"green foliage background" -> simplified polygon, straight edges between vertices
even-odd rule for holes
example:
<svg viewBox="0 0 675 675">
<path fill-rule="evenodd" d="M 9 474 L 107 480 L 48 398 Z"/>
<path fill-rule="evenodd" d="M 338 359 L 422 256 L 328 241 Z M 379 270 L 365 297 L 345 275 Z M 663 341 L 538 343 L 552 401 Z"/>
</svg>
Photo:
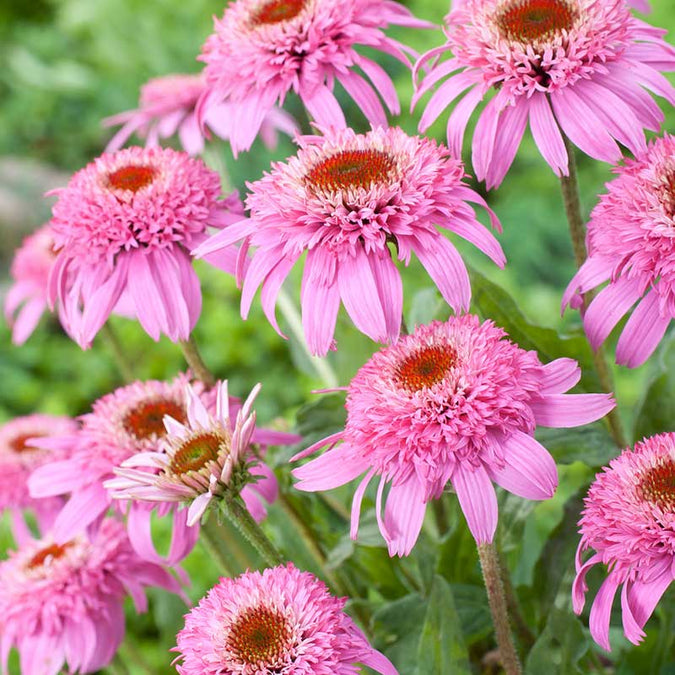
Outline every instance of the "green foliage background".
<svg viewBox="0 0 675 675">
<path fill-rule="evenodd" d="M 152 76 L 199 70 L 195 57 L 211 28 L 211 15 L 222 13 L 223 3 L 213 0 L 146 2 L 142 0 L 4 0 L 0 14 L 0 156 L 28 157 L 72 173 L 101 152 L 110 133 L 100 126 L 101 118 L 136 106 L 139 86 Z M 357 546 L 349 540 L 343 510 L 349 503 L 352 487 L 334 491 L 332 506 L 289 491 L 289 501 L 300 516 L 318 524 L 331 568 L 345 577 L 361 599 L 350 605 L 403 674 L 493 672 L 486 654 L 494 646 L 474 545 L 453 496 L 446 496 L 448 531 L 441 536 L 431 521 L 410 558 L 390 561 L 377 530 L 370 501 Z M 604 664 L 618 674 L 674 673 L 672 599 L 662 603 L 648 626 L 644 645 L 631 649 L 618 628 L 611 629 L 615 650 L 609 658 L 589 642 L 586 615 L 580 622 L 571 612 L 569 597 L 580 499 L 596 470 L 616 453 L 604 427 L 598 424 L 571 431 L 545 431 L 540 438 L 560 463 L 560 488 L 554 499 L 542 504 L 526 503 L 506 493 L 500 493 L 500 541 L 525 622 L 518 627 L 519 645 L 528 656 L 526 670 L 533 675 L 597 672 Z M 559 317 L 560 295 L 575 269 L 556 179 L 527 137 L 502 187 L 486 196 L 505 227 L 500 239 L 510 264 L 501 272 L 467 245 L 459 247 L 472 266 L 473 310 L 505 327 L 521 346 L 538 349 L 544 361 L 567 354 L 590 366 L 590 356 L 575 312 Z M 240 320 L 235 281 L 198 263 L 204 291 L 204 311 L 195 334 L 207 362 L 219 375 L 230 379 L 232 392 L 244 396 L 258 380 L 264 383 L 257 410 L 262 423 L 296 427 L 310 441 L 339 428 L 343 415 L 341 397 L 310 394 L 320 384 L 301 349 L 277 336 L 255 305 L 247 323 Z M 85 353 L 65 337 L 55 321 L 46 320 L 23 348 L 11 347 L 7 326 L 0 325 L 0 420 L 36 411 L 77 415 L 87 410 L 92 400 L 121 384 L 111 353 L 101 340 Z M 619 409 L 634 438 L 673 428 L 673 341 L 638 370 L 615 369 Z M 129 627 L 137 645 L 123 648 L 134 673 L 171 673 L 169 652 L 185 609 L 179 600 L 154 592 L 149 615 L 129 618 Z M 168 378 L 185 366 L 177 347 L 163 339 L 157 345 L 131 321 L 113 320 L 139 378 Z M 215 144 L 206 161 L 226 167 L 232 186 L 244 192 L 246 180 L 255 180 L 272 160 L 292 155 L 293 145 L 284 139 L 273 153 L 258 143 L 235 162 L 226 144 Z M 448 311 L 415 261 L 404 273 L 408 325 L 447 316 Z M 341 316 L 337 332 L 339 350 L 328 358 L 344 385 L 375 348 Z M 298 564 L 323 575 L 279 508 L 274 507 L 266 527 Z M 607 166 L 579 157 L 583 207 L 588 213 L 611 173 Z M 186 564 L 194 583 L 189 595 L 196 601 L 219 575 L 214 562 L 199 546 Z M 411 0 L 406 3 L 417 15 L 438 23 L 447 10 L 447 0 Z M 672 0 L 654 0 L 649 22 L 675 31 Z M 406 111 L 412 91 L 409 73 L 391 61 L 384 62 L 394 77 Z M 430 34 L 398 31 L 400 37 L 422 51 L 443 41 L 440 31 Z M 255 555 L 233 532 L 229 535 L 242 567 L 260 565 Z M 286 450 L 274 456 L 282 483 L 289 485 Z M 395 121 L 414 134 L 420 112 Z M 366 128 L 362 116 L 345 100 L 349 117 L 359 129 Z M 598 390 L 589 370 L 579 390 Z M 668 108 L 665 130 L 675 131 L 675 112 Z M 445 119 L 429 132 L 443 140 Z M 288 288 L 297 299 L 297 275 Z M 47 218 L 49 204 L 46 200 L 41 216 Z"/>
</svg>

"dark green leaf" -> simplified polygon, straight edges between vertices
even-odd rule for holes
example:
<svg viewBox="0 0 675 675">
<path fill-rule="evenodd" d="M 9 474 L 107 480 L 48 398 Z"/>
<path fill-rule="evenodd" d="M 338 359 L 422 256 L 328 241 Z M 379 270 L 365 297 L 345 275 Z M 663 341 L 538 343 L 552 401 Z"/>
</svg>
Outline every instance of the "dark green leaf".
<svg viewBox="0 0 675 675">
<path fill-rule="evenodd" d="M 536 435 L 537 440 L 551 453 L 557 464 L 569 464 L 576 461 L 580 461 L 592 467 L 599 467 L 608 463 L 617 453 L 616 445 L 602 423 L 594 423 L 583 427 L 571 429 L 538 429 Z"/>
<path fill-rule="evenodd" d="M 571 675 L 582 672 L 578 663 L 588 650 L 588 643 L 581 623 L 571 611 L 552 608 L 545 629 L 538 639 L 527 657 L 525 668 L 525 675 L 541 675 L 545 672 L 549 675 Z"/>
</svg>

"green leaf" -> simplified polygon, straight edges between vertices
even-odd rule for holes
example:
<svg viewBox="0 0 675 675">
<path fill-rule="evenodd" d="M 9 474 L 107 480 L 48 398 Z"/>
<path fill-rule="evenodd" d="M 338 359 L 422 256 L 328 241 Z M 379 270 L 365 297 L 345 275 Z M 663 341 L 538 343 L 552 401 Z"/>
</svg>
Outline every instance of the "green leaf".
<svg viewBox="0 0 675 675">
<path fill-rule="evenodd" d="M 456 675 L 471 674 L 468 652 L 464 639 L 460 620 L 455 604 L 451 587 L 442 577 L 436 575 L 432 585 L 422 633 L 417 651 L 418 675 L 427 675 L 431 673 L 452 673 Z"/>
<path fill-rule="evenodd" d="M 299 434 L 306 438 L 310 436 L 326 436 L 343 429 L 346 419 L 346 411 L 344 407 L 344 396 L 337 394 L 321 395 L 315 400 L 302 406 L 298 411 L 296 417 L 296 425 Z"/>
<path fill-rule="evenodd" d="M 576 461 L 580 461 L 592 467 L 599 467 L 608 463 L 617 453 L 616 445 L 602 423 L 594 423 L 582 427 L 570 429 L 538 429 L 536 433 L 537 440 L 551 453 L 557 464 L 570 464 Z"/>
<path fill-rule="evenodd" d="M 444 312 L 446 319 L 448 310 L 447 305 L 435 287 L 426 287 L 416 292 L 413 297 L 407 316 L 408 329 L 412 331 L 415 326 L 428 323 L 435 319 L 438 319 L 441 312 Z"/>
</svg>

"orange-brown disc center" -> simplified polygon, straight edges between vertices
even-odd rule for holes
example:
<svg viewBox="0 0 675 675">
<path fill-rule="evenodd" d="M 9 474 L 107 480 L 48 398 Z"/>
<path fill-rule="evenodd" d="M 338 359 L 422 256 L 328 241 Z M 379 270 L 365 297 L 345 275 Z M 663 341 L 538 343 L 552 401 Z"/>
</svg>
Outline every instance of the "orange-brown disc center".
<svg viewBox="0 0 675 675">
<path fill-rule="evenodd" d="M 500 11 L 497 17 L 497 24 L 503 36 L 509 39 L 525 42 L 529 42 L 549 37 L 564 30 L 568 31 L 572 29 L 578 14 L 574 6 L 566 0 L 515 0 Z"/>
<path fill-rule="evenodd" d="M 263 606 L 247 609 L 237 618 L 232 627 L 228 639 L 228 646 L 237 656 L 240 660 L 248 664 L 258 664 L 270 667 L 274 667 L 283 654 L 291 637 L 291 630 L 285 617 L 278 611 Z"/>
<path fill-rule="evenodd" d="M 387 152 L 371 149 L 363 150 L 346 150 L 339 152 L 324 159 L 313 167 L 306 175 L 306 181 L 313 186 L 322 190 L 331 191 L 346 190 L 352 188 L 368 188 L 374 183 L 385 181 L 389 179 L 395 167 L 395 161 Z"/>
<path fill-rule="evenodd" d="M 407 357 L 398 367 L 395 374 L 395 380 L 398 385 L 409 391 L 418 391 L 432 386 L 443 380 L 449 371 L 457 362 L 457 352 L 450 346 L 431 346 L 420 349 Z"/>
</svg>

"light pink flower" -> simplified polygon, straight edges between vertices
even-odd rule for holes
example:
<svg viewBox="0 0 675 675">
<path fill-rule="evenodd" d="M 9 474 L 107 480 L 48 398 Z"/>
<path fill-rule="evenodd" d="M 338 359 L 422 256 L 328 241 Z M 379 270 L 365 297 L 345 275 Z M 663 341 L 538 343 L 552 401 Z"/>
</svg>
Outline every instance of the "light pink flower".
<svg viewBox="0 0 675 675">
<path fill-rule="evenodd" d="M 105 154 L 72 176 L 68 186 L 55 192 L 58 196 L 51 223 L 58 255 L 50 276 L 49 301 L 53 304 L 58 298 L 62 323 L 71 336 L 83 347 L 87 348 L 125 291 L 143 328 L 156 341 L 163 332 L 172 340 L 187 339 L 201 311 L 201 294 L 198 277 L 192 267 L 189 250 L 207 238 L 207 226 L 219 228 L 241 217 L 240 205 L 236 195 L 220 201 L 220 181 L 216 173 L 208 169 L 202 162 L 170 149 L 132 147 L 113 154 Z M 221 257 L 214 261 L 222 267 L 234 269 L 233 263 Z"/>
<path fill-rule="evenodd" d="M 415 102 L 441 80 L 450 76 L 435 92 L 426 107 L 418 128 L 426 130 L 450 104 L 461 97 L 448 119 L 447 132 L 450 148 L 459 157 L 468 120 L 483 100 L 490 99 L 480 115 L 473 136 L 472 161 L 477 177 L 491 188 L 499 185 L 510 167 L 528 123 L 541 154 L 557 175 L 568 175 L 568 157 L 562 134 L 591 157 L 614 164 L 622 157 L 618 142 L 636 153 L 645 149 L 644 129 L 658 130 L 664 117 L 657 104 L 643 87 L 675 104 L 675 90 L 659 71 L 675 70 L 675 49 L 662 40 L 664 32 L 632 17 L 623 0 L 466 0 L 446 17 L 446 45 L 428 51 L 417 64 L 416 69 L 432 60 L 433 67 L 426 75 L 414 98 Z M 453 56 L 437 64 L 435 59 L 446 52 Z"/>
<path fill-rule="evenodd" d="M 638 302 L 623 329 L 616 348 L 616 363 L 633 367 L 641 365 L 655 350 L 675 314 L 675 136 L 666 135 L 650 143 L 648 150 L 634 159 L 626 159 L 624 167 L 616 167 L 617 178 L 607 184 L 608 192 L 600 197 L 600 201 L 591 214 L 586 241 L 589 257 L 571 281 L 563 297 L 563 309 L 569 304 L 578 305 L 579 295 L 607 281 L 608 285 L 593 299 L 584 315 L 584 327 L 592 346 L 597 349 L 624 315 Z"/>
<path fill-rule="evenodd" d="M 275 501 L 277 494 L 277 483 L 272 471 L 252 453 L 251 444 L 255 438 L 255 413 L 251 406 L 261 386 L 256 386 L 242 406 L 231 411 L 226 381 L 218 384 L 215 411 L 209 411 L 198 394 L 187 386 L 187 418 L 176 419 L 171 413 L 164 416 L 166 431 L 160 451 L 141 452 L 124 461 L 114 472 L 118 476 L 104 484 L 114 498 L 136 500 L 167 505 L 187 505 L 187 526 L 195 529 L 211 502 L 229 492 L 233 497 L 240 495 L 252 515 L 258 520 L 264 518 L 266 511 L 261 497 L 267 502 Z M 280 442 L 295 442 L 298 437 L 278 433 Z"/>
<path fill-rule="evenodd" d="M 406 555 L 412 550 L 421 529 L 427 501 L 440 497 L 449 481 L 452 485 L 476 542 L 491 542 L 497 525 L 497 501 L 492 482 L 525 499 L 548 499 L 557 487 L 557 470 L 552 456 L 534 438 L 535 427 L 575 427 L 599 419 L 615 406 L 610 394 L 563 394 L 581 378 L 577 362 L 564 357 L 542 366 L 535 351 L 526 351 L 504 338 L 506 333 L 489 321 L 481 323 L 476 316 L 466 315 L 418 327 L 412 335 L 402 336 L 397 343 L 374 354 L 350 382 L 346 399 L 347 419 L 345 430 L 323 439 L 298 455 L 295 460 L 328 445 L 329 451 L 293 472 L 300 490 L 315 491 L 336 488 L 366 473 L 353 498 L 351 536 L 356 539 L 362 497 L 373 477 L 380 476 L 375 514 L 391 555 Z M 390 483 L 385 509 L 381 514 L 384 489 Z"/>
<path fill-rule="evenodd" d="M 675 433 L 664 433 L 639 442 L 614 459 L 596 477 L 585 499 L 585 507 L 579 524 L 582 536 L 577 553 L 573 598 L 574 610 L 579 615 L 583 610 L 587 588 L 585 577 L 594 564 L 607 565 L 608 573 L 593 602 L 590 613 L 589 626 L 593 639 L 606 650 L 610 651 L 609 630 L 611 610 L 617 590 L 621 585 L 621 604 L 624 634 L 632 643 L 637 644 L 646 636 L 643 629 L 661 597 L 675 576 L 675 499 L 672 487 L 675 481 Z M 594 549 L 593 555 L 582 563 L 582 553 L 588 549 Z"/>
<path fill-rule="evenodd" d="M 118 151 L 134 133 L 145 139 L 148 146 L 158 145 L 160 139 L 168 138 L 177 133 L 183 149 L 191 155 L 200 154 L 204 148 L 204 137 L 197 121 L 196 104 L 205 87 L 205 79 L 202 74 L 175 74 L 152 79 L 142 86 L 138 109 L 127 111 L 107 118 L 102 122 L 107 126 L 123 125 L 106 147 L 107 152 Z M 260 131 L 261 139 L 269 149 L 276 148 L 279 130 L 291 136 L 298 132 L 298 126 L 289 114 L 273 106 L 262 121 Z M 232 132 L 233 105 L 222 103 L 211 106 L 205 114 L 204 125 L 224 140 L 229 140 Z"/>
<path fill-rule="evenodd" d="M 121 523 L 107 518 L 92 541 L 80 536 L 60 545 L 48 536 L 38 541 L 27 542 L 7 560 L 0 563 L 0 647 L 3 672 L 6 672 L 8 654 L 13 645 L 19 650 L 22 675 L 55 675 L 67 667 L 68 672 L 91 673 L 108 665 L 123 638 L 125 630 L 124 597 L 131 594 L 138 612 L 147 610 L 144 586 L 157 586 L 177 593 L 181 590 L 175 579 L 159 566 L 140 559 L 132 550 Z"/>
<path fill-rule="evenodd" d="M 14 281 L 5 298 L 4 308 L 6 320 L 12 328 L 12 341 L 18 345 L 23 344 L 35 329 L 42 315 L 47 308 L 47 291 L 49 274 L 56 258 L 54 250 L 54 242 L 49 225 L 45 225 L 34 233 L 25 238 L 21 246 L 16 252 L 10 270 L 10 274 Z"/>
<path fill-rule="evenodd" d="M 262 307 L 276 330 L 275 305 L 280 286 L 296 262 L 307 250 L 301 296 L 303 326 L 307 343 L 314 354 L 323 355 L 331 348 L 340 300 L 358 329 L 379 342 L 395 340 L 399 334 L 402 312 L 402 281 L 392 258 L 392 247 L 407 265 L 414 251 L 448 303 L 458 312 L 469 308 L 470 286 L 467 270 L 453 243 L 438 231 L 437 225 L 473 243 L 501 267 L 506 263 L 501 247 L 488 229 L 479 223 L 468 202 L 478 203 L 487 209 L 494 227 L 500 229 L 499 222 L 480 196 L 461 182 L 465 175 L 462 163 L 433 140 L 408 136 L 399 128 L 377 129 L 360 136 L 350 129 L 300 139 L 301 150 L 286 163 L 274 164 L 271 172 L 249 186 L 252 192 L 246 200 L 251 217 L 226 228 L 195 251 L 197 256 L 222 250 L 243 239 L 242 253 L 250 246 L 257 247 L 243 280 L 242 315 L 246 317 L 257 288 L 262 285 Z"/>
<path fill-rule="evenodd" d="M 346 599 L 332 597 L 324 583 L 308 572 L 302 572 L 290 564 L 264 570 L 244 573 L 236 579 L 222 578 L 186 617 L 185 628 L 178 633 L 176 651 L 180 653 L 176 667 L 180 675 L 261 675 L 266 672 L 282 675 L 354 675 L 360 671 L 356 663 L 366 665 L 382 675 L 397 675 L 397 671 L 388 659 L 369 645 L 366 637 L 343 610 Z"/>
<path fill-rule="evenodd" d="M 42 465 L 60 458 L 62 453 L 57 450 L 51 451 L 34 447 L 31 443 L 36 439 L 73 433 L 79 428 L 75 421 L 67 417 L 42 414 L 34 414 L 16 418 L 0 426 L 0 511 L 9 510 L 13 518 L 13 527 L 16 539 L 21 542 L 28 532 L 22 513 L 23 509 L 31 509 L 36 515 L 39 525 L 44 529 L 50 525 L 62 504 L 61 499 L 34 499 L 30 497 L 27 482 L 32 471 Z"/>
<path fill-rule="evenodd" d="M 275 104 L 282 104 L 287 93 L 293 89 L 319 126 L 345 127 L 344 115 L 333 93 L 335 79 L 340 83 L 374 126 L 387 126 L 387 118 L 380 97 L 392 114 L 399 114 L 399 101 L 390 77 L 380 65 L 355 50 L 356 44 L 389 54 L 409 66 L 407 54 L 416 54 L 382 32 L 390 25 L 429 28 L 433 25 L 414 18 L 405 7 L 391 0 L 245 0 L 238 0 L 227 7 L 221 20 L 215 20 L 215 31 L 205 43 L 200 59 L 206 63 L 207 89 L 197 107 L 199 117 L 206 122 L 210 106 L 224 101 L 233 104 L 230 142 L 234 152 L 249 148 L 267 114 Z"/>
</svg>

